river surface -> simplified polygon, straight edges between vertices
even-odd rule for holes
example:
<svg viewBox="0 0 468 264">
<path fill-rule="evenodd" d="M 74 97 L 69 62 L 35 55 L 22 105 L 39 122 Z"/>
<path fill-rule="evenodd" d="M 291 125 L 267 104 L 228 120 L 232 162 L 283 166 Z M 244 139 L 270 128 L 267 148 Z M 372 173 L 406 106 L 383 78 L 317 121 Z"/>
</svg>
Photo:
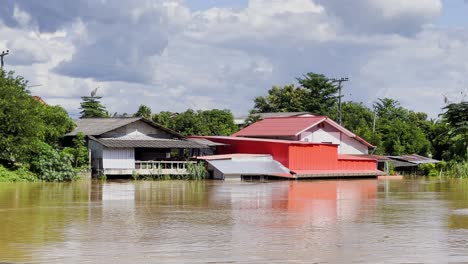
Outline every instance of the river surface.
<svg viewBox="0 0 468 264">
<path fill-rule="evenodd" d="M 117 181 L 112 182 L 86 181 L 70 183 L 48 183 L 0 184 L 0 263 L 246 263 L 468 263 L 468 181 L 429 179 L 387 180 L 366 179 L 360 180 L 241 182 L 204 181 L 198 182 L 168 181 L 151 182 Z"/>
</svg>

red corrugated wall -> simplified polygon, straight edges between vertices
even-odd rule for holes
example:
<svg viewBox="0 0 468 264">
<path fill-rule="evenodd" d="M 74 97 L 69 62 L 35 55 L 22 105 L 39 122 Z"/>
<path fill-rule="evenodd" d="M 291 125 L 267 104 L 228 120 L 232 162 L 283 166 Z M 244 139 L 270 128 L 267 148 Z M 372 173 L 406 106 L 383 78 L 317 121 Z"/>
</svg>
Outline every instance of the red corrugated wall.
<svg viewBox="0 0 468 264">
<path fill-rule="evenodd" d="M 289 156 L 288 149 L 289 145 L 284 143 L 270 142 L 256 141 L 228 139 L 224 138 L 215 139 L 209 138 L 210 140 L 221 143 L 228 144 L 230 145 L 226 146 L 221 146 L 216 149 L 218 149 L 217 154 L 231 154 L 235 153 L 258 154 L 269 154 L 273 156 L 275 160 L 281 163 L 288 168 L 289 162 Z"/>
<path fill-rule="evenodd" d="M 376 170 L 377 168 L 376 161 L 374 160 L 339 160 L 339 169 L 342 170 Z"/>
<path fill-rule="evenodd" d="M 338 166 L 338 162 L 337 145 L 326 145 L 309 144 L 305 145 L 289 145 L 289 164 L 288 168 L 291 170 L 335 170 Z"/>
<path fill-rule="evenodd" d="M 241 139 L 233 137 L 233 138 L 222 137 L 218 138 L 207 137 L 207 139 L 217 142 L 227 144 L 227 146 L 221 146 L 217 147 L 217 154 L 231 154 L 235 153 L 256 154 L 270 154 L 276 160 L 293 171 L 298 170 L 376 170 L 376 161 L 372 160 L 347 158 L 343 159 L 338 157 L 338 146 L 331 144 L 300 144 L 293 142 L 281 142 Z"/>
</svg>

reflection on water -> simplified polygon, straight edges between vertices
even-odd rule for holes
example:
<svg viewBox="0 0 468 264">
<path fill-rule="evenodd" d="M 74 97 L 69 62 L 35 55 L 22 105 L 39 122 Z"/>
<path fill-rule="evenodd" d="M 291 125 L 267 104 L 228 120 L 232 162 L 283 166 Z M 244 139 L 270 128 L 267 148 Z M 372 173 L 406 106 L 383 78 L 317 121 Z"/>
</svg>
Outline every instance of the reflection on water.
<svg viewBox="0 0 468 264">
<path fill-rule="evenodd" d="M 0 262 L 41 263 L 185 263 L 228 262 L 260 263 L 309 262 L 338 263 L 362 262 L 366 263 L 409 262 L 439 263 L 468 261 L 468 181 L 460 180 L 445 181 L 417 179 L 413 180 L 384 181 L 370 180 L 287 181 L 263 183 L 247 182 L 238 183 L 213 181 L 199 182 L 168 181 L 154 182 L 100 182 L 0 184 Z"/>
</svg>

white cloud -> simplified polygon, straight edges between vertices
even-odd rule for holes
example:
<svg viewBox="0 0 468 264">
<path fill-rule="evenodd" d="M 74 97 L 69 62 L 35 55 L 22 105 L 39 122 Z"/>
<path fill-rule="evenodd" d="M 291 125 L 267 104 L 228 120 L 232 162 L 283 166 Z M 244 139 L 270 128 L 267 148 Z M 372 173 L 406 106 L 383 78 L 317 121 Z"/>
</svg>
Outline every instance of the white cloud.
<svg viewBox="0 0 468 264">
<path fill-rule="evenodd" d="M 300 75 L 312 71 L 335 77 L 348 76 L 351 80 L 345 87 L 347 97 L 369 103 L 380 97 L 389 96 L 399 99 L 406 106 L 436 116 L 442 104 L 441 94 L 455 94 L 466 85 L 464 78 L 467 72 L 468 30 L 454 32 L 435 28 L 429 24 L 441 13 L 442 2 L 438 0 L 387 1 L 383 0 L 358 0 L 345 2 L 334 0 L 251 0 L 244 9 L 215 8 L 191 13 L 182 0 L 138 1 L 123 0 L 103 2 L 83 0 L 65 6 L 62 1 L 24 2 L 14 5 L 7 1 L 16 11 L 0 10 L 4 24 L 0 28 L 0 48 L 13 50 L 6 64 L 25 77 L 33 84 L 43 84 L 31 90 L 52 103 L 60 103 L 76 115 L 79 98 L 98 86 L 111 112 L 135 112 L 139 104 L 147 104 L 155 111 L 182 111 L 188 108 L 229 108 L 237 114 L 244 114 L 251 107 L 253 97 L 264 94 L 272 85 L 290 84 Z"/>
</svg>

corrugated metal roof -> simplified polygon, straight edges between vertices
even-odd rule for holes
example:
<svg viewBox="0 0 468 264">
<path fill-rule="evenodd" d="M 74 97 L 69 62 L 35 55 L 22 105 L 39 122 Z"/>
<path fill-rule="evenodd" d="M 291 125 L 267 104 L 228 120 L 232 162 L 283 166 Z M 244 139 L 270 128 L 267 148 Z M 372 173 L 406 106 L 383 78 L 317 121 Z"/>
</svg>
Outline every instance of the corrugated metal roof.
<svg viewBox="0 0 468 264">
<path fill-rule="evenodd" d="M 212 147 L 213 146 L 223 146 L 227 145 L 227 144 L 215 142 L 212 141 L 204 138 L 199 138 L 189 137 L 188 140 L 191 141 L 204 145 Z"/>
<path fill-rule="evenodd" d="M 434 163 L 436 163 L 440 162 L 440 161 L 430 158 L 415 154 L 410 154 L 412 155 L 393 156 L 386 156 L 389 158 L 394 160 L 398 160 L 411 163 L 414 164 Z"/>
<path fill-rule="evenodd" d="M 334 127 L 341 132 L 369 147 L 374 147 L 374 146 L 337 123 L 325 116 L 314 116 L 310 117 L 290 117 L 268 118 L 259 121 L 237 132 L 232 136 L 241 137 L 283 137 L 281 136 L 294 137 L 307 130 L 314 127 L 323 122 L 325 122 Z"/>
<path fill-rule="evenodd" d="M 323 121 L 327 118 L 323 116 L 315 116 L 313 117 L 291 117 L 269 118 L 261 120 L 241 130 L 232 136 L 245 137 L 278 136 L 295 136 L 299 132 Z"/>
<path fill-rule="evenodd" d="M 276 117 L 290 117 L 306 115 L 315 115 L 309 112 L 270 112 L 268 113 L 257 113 L 252 115 L 257 116 L 259 116 L 261 120 L 262 119 Z M 246 119 L 250 116 L 242 116 L 240 117 L 236 117 L 235 120 L 242 121 L 242 125 L 244 123 L 245 119 Z"/>
<path fill-rule="evenodd" d="M 204 138 L 209 139 L 213 141 L 221 140 L 238 141 L 251 141 L 264 142 L 279 143 L 291 145 L 336 145 L 338 144 L 328 143 L 315 143 L 302 141 L 282 140 L 278 139 L 256 138 L 243 137 L 227 136 L 193 136 L 190 138 Z"/>
<path fill-rule="evenodd" d="M 186 140 L 164 139 L 142 140 L 124 140 L 112 138 L 99 138 L 101 139 L 91 138 L 100 143 L 104 146 L 110 148 L 151 148 L 174 149 L 201 149 L 209 147 L 192 141 Z"/>
<path fill-rule="evenodd" d="M 108 132 L 127 125 L 137 121 L 141 121 L 146 123 L 149 125 L 173 135 L 175 137 L 182 138 L 183 136 L 176 132 L 153 122 L 140 117 L 117 117 L 113 118 L 86 118 L 80 119 L 76 121 L 76 128 L 65 136 L 74 136 L 80 132 L 88 136 L 98 136 Z"/>
<path fill-rule="evenodd" d="M 291 172 L 289 170 L 278 162 L 273 160 L 251 160 L 236 159 L 232 160 L 208 160 L 208 162 L 222 173 L 226 175 L 279 175 L 288 174 Z"/>
</svg>

